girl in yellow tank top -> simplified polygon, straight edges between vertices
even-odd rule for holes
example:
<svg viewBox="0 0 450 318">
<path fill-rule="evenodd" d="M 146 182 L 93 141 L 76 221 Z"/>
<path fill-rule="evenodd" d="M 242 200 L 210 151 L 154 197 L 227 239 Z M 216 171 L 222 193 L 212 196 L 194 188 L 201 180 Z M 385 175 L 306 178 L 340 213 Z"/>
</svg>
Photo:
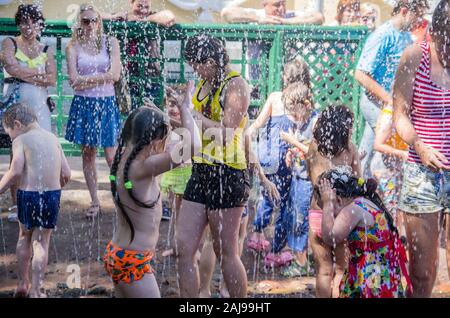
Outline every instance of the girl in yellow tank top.
<svg viewBox="0 0 450 318">
<path fill-rule="evenodd" d="M 179 281 L 181 297 L 198 297 L 200 288 L 199 274 L 195 256 L 198 250 L 202 235 L 208 224 L 210 228 L 213 241 L 222 242 L 220 252 L 227 256 L 222 259 L 223 277 L 231 297 L 245 297 L 247 292 L 247 276 L 239 254 L 238 234 L 244 209 L 249 195 L 250 187 L 245 154 L 244 131 L 247 121 L 247 112 L 249 104 L 249 92 L 247 85 L 237 72 L 232 71 L 224 43 L 220 40 L 205 34 L 191 36 L 186 42 L 184 57 L 201 79 L 192 99 L 194 107 L 194 117 L 200 122 L 203 135 L 201 154 L 193 157 L 192 174 L 185 189 L 181 210 L 176 223 Z"/>
<path fill-rule="evenodd" d="M 203 134 L 202 142 L 203 146 L 200 155 L 193 157 L 194 162 L 213 165 L 219 163 L 224 164 L 230 167 L 241 170 L 246 169 L 246 162 L 243 141 L 243 132 L 248 121 L 248 117 L 244 116 L 240 123 L 239 128 L 234 131 L 232 141 L 223 146 L 213 143 L 212 138 L 206 133 Z M 200 113 L 207 118 L 217 122 L 222 122 L 224 110 L 222 101 L 223 97 L 222 93 L 227 83 L 233 78 L 240 77 L 239 73 L 235 71 L 231 71 L 227 75 L 213 95 L 209 94 L 200 99 L 200 94 L 205 84 L 205 80 L 200 80 L 192 99 L 194 110 Z"/>
</svg>

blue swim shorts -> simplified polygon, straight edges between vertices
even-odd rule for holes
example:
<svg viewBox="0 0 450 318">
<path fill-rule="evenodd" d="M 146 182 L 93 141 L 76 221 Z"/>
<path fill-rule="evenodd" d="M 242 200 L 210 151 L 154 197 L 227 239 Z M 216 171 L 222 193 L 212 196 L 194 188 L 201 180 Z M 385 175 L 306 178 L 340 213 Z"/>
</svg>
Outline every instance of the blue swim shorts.
<svg viewBox="0 0 450 318">
<path fill-rule="evenodd" d="M 20 222 L 29 230 L 38 227 L 49 229 L 54 229 L 56 225 L 60 206 L 61 190 L 47 191 L 42 192 L 17 190 L 17 195 L 18 217 Z"/>
</svg>

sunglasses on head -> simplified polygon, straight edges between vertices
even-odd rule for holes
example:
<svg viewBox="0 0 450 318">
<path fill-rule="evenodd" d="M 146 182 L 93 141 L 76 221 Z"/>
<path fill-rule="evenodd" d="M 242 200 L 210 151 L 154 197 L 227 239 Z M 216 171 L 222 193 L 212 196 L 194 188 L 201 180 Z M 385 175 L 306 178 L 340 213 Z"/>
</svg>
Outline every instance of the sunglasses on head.
<svg viewBox="0 0 450 318">
<path fill-rule="evenodd" d="M 81 20 L 82 24 L 87 26 L 91 24 L 91 23 L 95 23 L 94 24 L 98 22 L 98 18 L 84 18 Z"/>
</svg>

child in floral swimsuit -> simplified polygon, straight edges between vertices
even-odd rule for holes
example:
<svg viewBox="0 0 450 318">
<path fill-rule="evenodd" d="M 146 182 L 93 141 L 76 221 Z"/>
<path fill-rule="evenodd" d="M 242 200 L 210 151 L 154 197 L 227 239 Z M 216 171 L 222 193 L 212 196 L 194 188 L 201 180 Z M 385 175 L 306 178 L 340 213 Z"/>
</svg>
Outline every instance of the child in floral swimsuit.
<svg viewBox="0 0 450 318">
<path fill-rule="evenodd" d="M 335 169 L 323 173 L 319 178 L 319 186 L 315 188 L 319 204 L 323 209 L 322 236 L 325 243 L 331 245 L 347 240 L 350 253 L 349 263 L 340 284 L 340 298 L 394 298 L 405 297 L 405 293 L 402 283 L 402 276 L 406 279 L 408 288 L 411 288 L 408 274 L 406 270 L 406 254 L 392 218 L 376 192 L 377 182 L 372 179 L 365 181 L 350 174 L 346 171 Z"/>
</svg>

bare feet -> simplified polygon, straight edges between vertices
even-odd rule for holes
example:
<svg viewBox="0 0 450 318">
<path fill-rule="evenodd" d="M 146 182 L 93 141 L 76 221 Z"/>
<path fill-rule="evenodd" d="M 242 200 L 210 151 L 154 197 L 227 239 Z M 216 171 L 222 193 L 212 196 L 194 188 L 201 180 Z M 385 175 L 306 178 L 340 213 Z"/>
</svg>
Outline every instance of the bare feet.
<svg viewBox="0 0 450 318">
<path fill-rule="evenodd" d="M 201 253 L 198 249 L 195 255 L 195 261 L 198 263 L 200 261 L 201 257 Z"/>
<path fill-rule="evenodd" d="M 27 283 L 19 282 L 18 284 L 15 292 L 14 295 L 15 298 L 25 298 L 29 296 L 29 284 Z"/>
<path fill-rule="evenodd" d="M 211 298 L 211 293 L 208 289 L 208 291 L 200 291 L 199 296 L 199 298 Z"/>
<path fill-rule="evenodd" d="M 305 266 L 307 262 L 307 255 L 306 251 L 304 252 L 299 252 L 295 253 L 295 257 L 297 261 L 300 266 Z"/>
<path fill-rule="evenodd" d="M 230 298 L 230 295 L 228 289 L 227 289 L 224 281 L 222 281 L 221 284 L 219 294 L 220 292 L 220 297 L 223 298 Z"/>
<path fill-rule="evenodd" d="M 86 213 L 86 217 L 91 218 L 95 218 L 98 214 L 100 211 L 100 206 L 99 204 L 91 203 L 91 204 Z"/>
<path fill-rule="evenodd" d="M 29 296 L 29 298 L 47 298 L 47 296 L 43 291 L 42 293 L 39 289 L 38 291 L 30 291 Z"/>
<path fill-rule="evenodd" d="M 163 256 L 161 257 L 166 257 L 174 255 L 174 249 L 173 248 L 163 251 L 161 255 Z"/>
</svg>

